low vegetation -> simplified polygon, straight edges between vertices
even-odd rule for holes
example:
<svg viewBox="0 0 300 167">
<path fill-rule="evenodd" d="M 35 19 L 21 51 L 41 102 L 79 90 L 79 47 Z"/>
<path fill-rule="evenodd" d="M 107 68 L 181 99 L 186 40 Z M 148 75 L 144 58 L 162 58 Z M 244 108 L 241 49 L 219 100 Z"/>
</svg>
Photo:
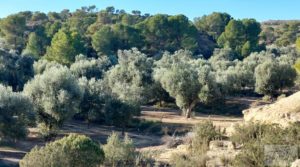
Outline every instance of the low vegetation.
<svg viewBox="0 0 300 167">
<path fill-rule="evenodd" d="M 295 146 L 298 151 L 300 132 L 299 124 L 293 124 L 288 127 L 284 129 L 276 125 L 270 125 L 255 123 L 249 123 L 251 124 L 237 126 L 235 132 L 231 138 L 236 144 L 242 144 L 242 148 L 240 153 L 236 157 L 233 162 L 234 166 L 255 167 L 262 167 L 266 165 L 266 159 L 269 157 L 266 157 L 266 146 L 271 146 L 275 147 L 277 146 L 282 147 L 280 151 L 292 151 L 290 150 L 284 150 L 284 147 L 290 146 L 291 148 L 295 148 Z M 271 157 L 271 161 L 269 163 L 273 165 L 280 163 L 279 161 L 285 160 L 286 165 L 290 165 L 294 160 L 300 158 L 296 150 L 296 154 L 289 154 L 288 152 L 282 157 Z"/>
<path fill-rule="evenodd" d="M 94 142 L 89 138 L 82 135 L 72 134 L 68 136 L 56 141 L 47 144 L 43 147 L 36 147 L 31 150 L 20 162 L 20 167 L 31 167 L 35 166 L 46 167 L 50 167 L 54 166 L 61 167 L 72 167 L 70 166 L 86 167 L 84 166 L 96 167 L 103 163 L 104 159 L 104 153 L 100 145 Z"/>
</svg>

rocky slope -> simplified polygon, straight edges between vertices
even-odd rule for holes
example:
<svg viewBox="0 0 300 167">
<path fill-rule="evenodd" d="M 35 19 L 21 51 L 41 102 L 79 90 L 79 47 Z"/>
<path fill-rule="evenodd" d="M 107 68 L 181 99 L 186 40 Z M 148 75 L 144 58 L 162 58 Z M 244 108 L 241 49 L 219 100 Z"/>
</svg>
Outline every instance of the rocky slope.
<svg viewBox="0 0 300 167">
<path fill-rule="evenodd" d="M 244 121 L 248 122 L 252 121 L 253 122 L 258 122 L 270 124 L 278 124 L 284 127 L 288 126 L 291 123 L 300 122 L 300 92 L 298 92 L 290 96 L 279 100 L 272 104 L 270 104 L 253 108 L 248 109 L 243 111 L 244 117 Z"/>
</svg>

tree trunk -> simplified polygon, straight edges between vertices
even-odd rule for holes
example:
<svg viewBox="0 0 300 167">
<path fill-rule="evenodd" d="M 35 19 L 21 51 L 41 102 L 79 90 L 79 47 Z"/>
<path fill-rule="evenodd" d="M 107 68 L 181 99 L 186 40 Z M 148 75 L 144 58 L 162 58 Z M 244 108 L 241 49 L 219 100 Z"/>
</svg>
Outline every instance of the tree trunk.
<svg viewBox="0 0 300 167">
<path fill-rule="evenodd" d="M 194 100 L 185 111 L 185 113 L 184 113 L 186 118 L 191 118 L 192 110 L 195 106 L 197 104 L 198 100 Z"/>
<path fill-rule="evenodd" d="M 192 111 L 190 107 L 187 109 L 186 108 L 185 115 L 185 116 L 187 119 L 191 117 L 191 113 Z"/>
<path fill-rule="evenodd" d="M 123 125 L 122 128 L 122 136 L 125 136 L 125 125 Z"/>
</svg>

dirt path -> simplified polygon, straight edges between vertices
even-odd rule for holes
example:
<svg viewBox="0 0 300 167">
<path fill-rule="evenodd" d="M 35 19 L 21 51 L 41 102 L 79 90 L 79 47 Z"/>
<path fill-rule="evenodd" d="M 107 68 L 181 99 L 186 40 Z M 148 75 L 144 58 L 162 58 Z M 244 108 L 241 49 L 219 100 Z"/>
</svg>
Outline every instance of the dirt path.
<svg viewBox="0 0 300 167">
<path fill-rule="evenodd" d="M 243 117 L 234 116 L 230 116 L 210 115 L 201 114 L 197 113 L 193 118 L 187 119 L 185 118 L 180 115 L 180 110 L 174 109 L 157 109 L 150 106 L 145 106 L 147 107 L 143 107 L 142 113 L 140 117 L 139 118 L 141 119 L 157 121 L 162 121 L 160 122 L 168 124 L 189 125 L 193 125 L 200 122 L 205 120 L 209 120 L 213 122 L 215 126 L 222 128 L 226 128 L 230 127 L 233 123 L 238 123 L 243 121 Z"/>
</svg>

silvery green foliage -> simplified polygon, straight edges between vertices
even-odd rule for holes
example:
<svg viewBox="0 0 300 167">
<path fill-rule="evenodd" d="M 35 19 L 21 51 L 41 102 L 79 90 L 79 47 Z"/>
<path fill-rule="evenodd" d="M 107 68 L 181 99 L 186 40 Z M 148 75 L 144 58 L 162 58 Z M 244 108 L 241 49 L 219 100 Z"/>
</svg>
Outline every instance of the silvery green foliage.
<svg viewBox="0 0 300 167">
<path fill-rule="evenodd" d="M 96 58 L 88 58 L 83 55 L 78 55 L 76 58 L 75 62 L 71 65 L 70 69 L 75 76 L 80 77 L 85 77 L 89 79 L 93 78 L 100 79 L 102 78 L 105 72 L 106 71 L 107 71 L 112 64 L 108 57 L 107 56 L 103 56 L 99 58 L 95 59 Z"/>
<path fill-rule="evenodd" d="M 275 59 L 275 58 L 266 61 L 259 65 L 255 68 L 255 80 L 256 78 L 255 87 L 255 91 L 262 94 L 267 95 L 273 96 L 278 91 L 280 91 L 285 88 L 293 86 L 297 75 L 295 69 L 287 62 L 281 62 Z"/>
<path fill-rule="evenodd" d="M 211 69 L 210 65 L 204 60 L 200 59 L 193 59 L 191 52 L 183 50 L 179 50 L 172 55 L 165 53 L 162 58 L 162 59 L 156 62 L 156 67 L 154 71 L 154 79 L 159 82 L 162 86 L 172 97 L 176 99 L 177 106 L 181 108 L 186 117 L 190 117 L 191 111 L 195 105 L 199 102 L 205 103 L 209 102 L 214 99 L 219 95 L 219 90 L 216 84 L 214 74 Z"/>
<path fill-rule="evenodd" d="M 83 77 L 81 79 L 80 77 L 78 82 L 83 92 L 83 97 L 80 104 L 80 111 L 77 115 L 81 118 L 82 118 L 89 122 L 92 121 L 104 121 L 104 114 L 102 110 L 105 103 L 105 99 L 107 98 L 108 94 L 106 91 L 105 85 L 103 80 L 97 80 L 93 78 L 89 80 L 87 78 Z"/>
<path fill-rule="evenodd" d="M 223 93 L 227 93 L 238 92 L 244 89 L 254 89 L 255 85 L 255 81 L 254 72 L 256 67 L 260 64 L 270 59 L 274 59 L 275 55 L 271 53 L 263 51 L 258 53 L 256 52 L 252 53 L 247 57 L 240 61 L 241 60 L 235 60 L 235 61 L 231 63 L 234 65 L 228 67 L 227 69 L 223 68 L 224 69 L 220 68 L 216 71 L 216 78 L 217 82 L 221 85 L 221 89 Z"/>
<path fill-rule="evenodd" d="M 229 67 L 235 65 L 234 61 L 236 58 L 233 51 L 231 49 L 225 48 L 223 49 L 215 49 L 212 56 L 210 57 L 209 62 L 211 65 L 213 69 L 213 70 L 218 71 L 223 71 L 227 69 Z"/>
<path fill-rule="evenodd" d="M 24 85 L 28 80 L 32 78 L 34 74 L 32 65 L 34 61 L 31 57 L 26 56 L 18 55 L 12 52 L 10 53 L 3 50 L 0 50 L 0 83 L 7 85 L 12 86 L 13 90 L 22 90 Z"/>
<path fill-rule="evenodd" d="M 30 99 L 25 96 L 21 93 L 17 92 L 13 92 L 11 87 L 6 87 L 0 84 L 0 139 L 3 138 L 7 139 L 8 138 L 17 139 L 21 138 L 26 137 L 27 132 L 26 127 L 26 123 L 28 123 L 28 119 L 32 110 L 32 105 Z"/>
<path fill-rule="evenodd" d="M 49 69 L 50 68 L 54 67 L 58 68 L 62 67 L 62 65 L 54 61 L 49 61 L 45 59 L 41 59 L 38 61 L 34 62 L 33 66 L 34 70 L 34 73 L 37 74 L 42 74 L 44 71 Z"/>
<path fill-rule="evenodd" d="M 122 100 L 140 103 L 145 103 L 150 85 L 152 80 L 151 78 L 153 61 L 144 54 L 140 52 L 135 48 L 134 49 L 119 51 L 118 54 L 118 60 L 119 64 L 115 65 L 112 69 L 107 72 L 107 80 L 113 94 L 115 94 L 118 98 Z"/>
<path fill-rule="evenodd" d="M 270 53 L 274 54 L 278 60 L 283 62 L 288 63 L 291 65 L 295 64 L 296 61 L 300 56 L 297 52 L 295 47 L 289 46 L 283 47 L 279 47 L 275 45 L 269 45 L 271 46 L 267 46 L 267 52 Z"/>
<path fill-rule="evenodd" d="M 46 70 L 41 74 L 35 75 L 34 79 L 30 81 L 26 84 L 24 88 L 24 92 L 28 97 L 32 99 L 39 123 L 45 124 L 48 129 L 51 130 L 51 128 L 62 125 L 64 121 L 74 115 L 78 110 L 79 105 L 82 97 L 82 91 L 79 86 L 76 79 L 67 67 L 61 67 L 52 67 Z"/>
</svg>

